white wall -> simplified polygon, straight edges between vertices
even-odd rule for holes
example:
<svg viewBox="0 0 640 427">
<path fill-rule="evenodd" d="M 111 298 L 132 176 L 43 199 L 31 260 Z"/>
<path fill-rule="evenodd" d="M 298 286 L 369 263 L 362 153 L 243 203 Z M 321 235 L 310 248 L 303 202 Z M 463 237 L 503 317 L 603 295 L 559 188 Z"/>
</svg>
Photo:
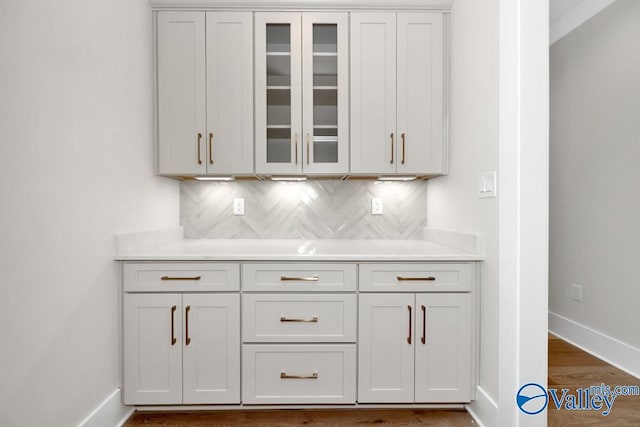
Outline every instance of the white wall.
<svg viewBox="0 0 640 427">
<path fill-rule="evenodd" d="M 640 282 L 637 275 L 640 207 L 640 51 L 640 2 L 633 0 L 619 0 L 553 45 L 550 51 L 551 100 L 550 241 L 550 311 L 640 349 L 639 321 Z M 571 283 L 583 286 L 583 303 L 570 299 Z"/>
<path fill-rule="evenodd" d="M 178 222 L 178 183 L 153 176 L 153 148 L 151 12 L 145 0 L 63 1 L 3 0 L 0 4 L 0 222 L 0 342 L 0 426 L 70 426 L 78 423 L 119 385 L 118 313 L 117 270 L 111 258 L 115 232 L 176 226 Z"/>
<path fill-rule="evenodd" d="M 498 2 L 494 0 L 456 0 L 451 11 L 451 68 L 450 147 L 449 176 L 428 180 L 428 225 L 432 227 L 476 232 L 484 235 L 486 258 L 482 268 L 480 324 L 480 385 L 492 399 L 497 400 L 498 361 L 498 210 L 497 199 L 480 199 L 476 197 L 478 173 L 497 169 L 498 149 Z"/>
</svg>

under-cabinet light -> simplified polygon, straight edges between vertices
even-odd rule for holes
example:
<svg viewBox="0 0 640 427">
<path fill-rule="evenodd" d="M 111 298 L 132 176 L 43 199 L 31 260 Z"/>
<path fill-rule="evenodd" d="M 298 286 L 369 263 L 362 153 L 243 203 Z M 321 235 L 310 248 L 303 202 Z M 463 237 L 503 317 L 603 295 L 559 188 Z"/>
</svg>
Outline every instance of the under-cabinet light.
<svg viewBox="0 0 640 427">
<path fill-rule="evenodd" d="M 269 178 L 273 181 L 292 181 L 297 182 L 306 181 L 308 177 L 304 176 L 272 176 Z"/>
<path fill-rule="evenodd" d="M 231 181 L 235 180 L 235 178 L 231 176 L 198 176 L 194 179 L 201 181 Z"/>
<path fill-rule="evenodd" d="M 379 181 L 403 181 L 401 182 L 411 181 L 417 179 L 416 175 L 410 176 L 390 175 L 388 176 L 380 176 L 376 179 Z"/>
</svg>

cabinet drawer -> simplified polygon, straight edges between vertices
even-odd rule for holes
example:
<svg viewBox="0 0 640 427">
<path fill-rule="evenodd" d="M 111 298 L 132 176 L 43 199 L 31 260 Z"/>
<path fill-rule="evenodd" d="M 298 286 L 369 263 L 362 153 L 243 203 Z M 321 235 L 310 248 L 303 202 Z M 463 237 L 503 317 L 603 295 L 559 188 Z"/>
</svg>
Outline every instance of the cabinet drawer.
<svg viewBox="0 0 640 427">
<path fill-rule="evenodd" d="M 243 404 L 263 404 L 270 403 L 291 404 L 314 403 L 355 403 L 356 377 L 356 351 L 355 345 L 243 345 Z"/>
<path fill-rule="evenodd" d="M 125 263 L 123 269 L 124 292 L 182 292 L 195 291 L 199 292 L 206 291 L 239 291 L 239 275 L 240 271 L 239 264 L 233 263 Z"/>
<path fill-rule="evenodd" d="M 356 291 L 356 264 L 299 263 L 291 264 L 243 264 L 243 291 L 276 292 L 331 292 Z"/>
<path fill-rule="evenodd" d="M 314 295 L 304 294 L 291 295 L 279 294 L 243 294 L 243 336 L 245 342 L 356 342 L 356 296 L 352 294 L 318 294 Z"/>
<path fill-rule="evenodd" d="M 474 280 L 475 271 L 471 263 L 424 263 L 420 264 L 400 263 L 390 263 L 388 264 L 360 264 L 359 269 L 359 283 L 360 291 L 367 292 L 413 292 L 417 291 L 436 292 L 462 292 L 471 291 Z"/>
</svg>

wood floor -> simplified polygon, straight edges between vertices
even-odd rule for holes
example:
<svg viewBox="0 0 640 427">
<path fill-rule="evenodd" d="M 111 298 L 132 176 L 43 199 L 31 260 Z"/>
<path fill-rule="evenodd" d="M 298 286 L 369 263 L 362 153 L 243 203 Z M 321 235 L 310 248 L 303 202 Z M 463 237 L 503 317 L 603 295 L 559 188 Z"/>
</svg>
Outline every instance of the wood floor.
<svg viewBox="0 0 640 427">
<path fill-rule="evenodd" d="M 640 379 L 634 377 L 552 335 L 549 335 L 548 384 L 548 389 L 557 389 L 559 394 L 561 388 L 568 388 L 574 393 L 577 388 L 583 388 L 603 383 L 610 386 L 621 385 L 640 385 Z M 556 409 L 556 405 L 551 400 L 547 409 L 549 427 L 571 427 L 575 426 L 586 427 L 591 426 L 640 427 L 640 396 L 619 396 L 614 400 L 611 412 L 608 416 L 603 416 L 600 411 L 580 411 L 576 410 Z"/>
<path fill-rule="evenodd" d="M 300 410 L 185 412 L 137 412 L 126 422 L 125 427 L 158 427 L 253 426 L 257 427 L 276 426 L 360 426 L 365 425 L 388 426 L 412 426 L 457 427 L 478 426 L 465 411 L 417 410 L 387 410 L 361 409 L 353 410 Z M 572 393 L 578 388 L 604 383 L 611 386 L 620 385 L 640 385 L 640 380 L 551 335 L 549 335 L 549 369 L 548 388 L 560 390 L 567 387 Z M 606 417 L 597 411 L 572 411 L 564 409 L 557 410 L 554 403 L 550 401 L 547 412 L 549 427 L 595 426 L 640 427 L 640 396 L 619 396 L 615 400 L 610 414 Z"/>
</svg>

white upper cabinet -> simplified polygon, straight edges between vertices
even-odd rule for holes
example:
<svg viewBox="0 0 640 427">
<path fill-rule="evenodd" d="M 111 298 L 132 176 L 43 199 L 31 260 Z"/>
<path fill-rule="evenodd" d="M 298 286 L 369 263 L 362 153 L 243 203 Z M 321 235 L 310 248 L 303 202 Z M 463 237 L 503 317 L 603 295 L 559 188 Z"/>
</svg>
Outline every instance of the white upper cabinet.
<svg viewBox="0 0 640 427">
<path fill-rule="evenodd" d="M 349 169 L 348 116 L 348 13 L 290 13 L 267 12 L 255 14 L 255 42 L 256 174 L 347 174 Z"/>
<path fill-rule="evenodd" d="M 443 17 L 442 13 L 404 13 L 382 12 L 363 13 L 355 12 L 351 14 L 351 174 L 437 174 L 445 172 L 443 126 L 443 66 L 444 62 Z"/>
<path fill-rule="evenodd" d="M 159 11 L 157 15 L 157 101 L 158 105 L 157 166 L 158 173 L 164 175 L 253 174 L 253 93 L 252 12 L 185 12 Z"/>
<path fill-rule="evenodd" d="M 200 12 L 158 12 L 157 17 L 157 141 L 157 170 L 159 174 L 206 174 L 204 137 L 206 122 L 205 14 Z"/>
</svg>

